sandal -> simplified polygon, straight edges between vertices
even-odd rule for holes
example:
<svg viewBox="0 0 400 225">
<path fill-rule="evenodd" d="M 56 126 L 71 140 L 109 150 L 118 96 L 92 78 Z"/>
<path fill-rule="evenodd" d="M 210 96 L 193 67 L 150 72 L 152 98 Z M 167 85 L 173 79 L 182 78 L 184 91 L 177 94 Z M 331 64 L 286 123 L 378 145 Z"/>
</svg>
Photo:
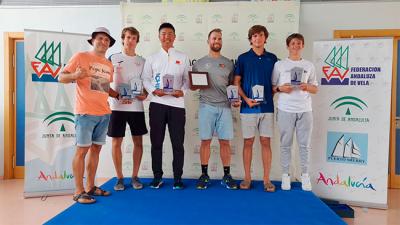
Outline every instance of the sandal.
<svg viewBox="0 0 400 225">
<path fill-rule="evenodd" d="M 245 180 L 241 181 L 240 185 L 240 189 L 247 190 L 251 188 L 251 181 L 248 181 Z"/>
<path fill-rule="evenodd" d="M 86 193 L 93 196 L 107 196 L 111 195 L 111 192 L 109 191 L 103 190 L 100 188 L 96 186 L 95 186 L 88 192 Z"/>
<path fill-rule="evenodd" d="M 264 191 L 269 192 L 275 192 L 275 188 L 276 189 L 274 184 L 270 182 L 266 182 L 268 183 L 264 183 Z"/>
<path fill-rule="evenodd" d="M 79 194 L 74 194 L 73 196 L 73 200 L 79 203 L 84 204 L 91 204 L 96 202 L 95 198 L 94 198 L 86 193 L 87 192 L 83 192 Z"/>
</svg>

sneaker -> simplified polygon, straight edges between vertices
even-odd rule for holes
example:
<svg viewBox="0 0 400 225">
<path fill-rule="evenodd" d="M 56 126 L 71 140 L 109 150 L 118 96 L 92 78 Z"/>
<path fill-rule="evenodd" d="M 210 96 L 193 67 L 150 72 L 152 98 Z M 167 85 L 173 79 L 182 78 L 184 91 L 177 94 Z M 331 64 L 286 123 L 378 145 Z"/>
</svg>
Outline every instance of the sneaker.
<svg viewBox="0 0 400 225">
<path fill-rule="evenodd" d="M 183 189 L 184 187 L 184 185 L 181 179 L 179 178 L 180 179 L 175 179 L 173 186 L 173 189 L 176 190 Z"/>
<path fill-rule="evenodd" d="M 163 182 L 161 178 L 154 178 L 150 184 L 149 183 L 150 188 L 157 189 L 158 189 L 162 186 Z"/>
<path fill-rule="evenodd" d="M 221 184 L 228 189 L 238 189 L 238 186 L 236 180 L 235 181 L 229 173 L 228 175 L 224 175 L 224 177 L 222 179 Z"/>
<path fill-rule="evenodd" d="M 132 177 L 132 179 L 131 184 L 134 189 L 138 190 L 143 188 L 143 185 L 140 181 L 138 177 Z"/>
<path fill-rule="evenodd" d="M 291 188 L 291 183 L 290 176 L 287 174 L 283 174 L 282 177 L 281 189 L 284 190 L 290 190 Z"/>
<path fill-rule="evenodd" d="M 115 183 L 114 190 L 117 191 L 121 191 L 125 190 L 124 181 L 123 183 L 123 178 L 119 179 L 118 178 L 116 185 Z"/>
<path fill-rule="evenodd" d="M 208 175 L 204 174 L 202 174 L 198 180 L 196 187 L 198 189 L 206 189 L 208 185 L 210 179 Z"/>
<path fill-rule="evenodd" d="M 309 174 L 307 173 L 303 174 L 301 176 L 302 189 L 305 191 L 311 191 L 312 189 L 310 178 Z"/>
</svg>

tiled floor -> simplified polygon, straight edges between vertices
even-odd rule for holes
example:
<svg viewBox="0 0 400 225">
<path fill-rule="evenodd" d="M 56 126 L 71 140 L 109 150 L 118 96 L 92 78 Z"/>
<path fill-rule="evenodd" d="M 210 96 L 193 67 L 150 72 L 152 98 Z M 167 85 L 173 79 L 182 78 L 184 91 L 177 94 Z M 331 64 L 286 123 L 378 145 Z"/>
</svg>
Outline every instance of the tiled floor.
<svg viewBox="0 0 400 225">
<path fill-rule="evenodd" d="M 27 224 L 31 225 L 38 224 L 42 224 L 53 217 L 73 203 L 71 196 L 60 196 L 50 197 L 46 199 L 35 198 L 25 199 L 23 197 L 23 180 L 0 180 L 0 225 L 6 225 Z M 350 225 L 400 225 L 400 189 L 390 189 L 388 200 L 389 210 L 382 210 L 354 207 L 356 219 L 344 219 Z M 98 184 L 104 183 L 107 179 L 99 179 Z"/>
</svg>

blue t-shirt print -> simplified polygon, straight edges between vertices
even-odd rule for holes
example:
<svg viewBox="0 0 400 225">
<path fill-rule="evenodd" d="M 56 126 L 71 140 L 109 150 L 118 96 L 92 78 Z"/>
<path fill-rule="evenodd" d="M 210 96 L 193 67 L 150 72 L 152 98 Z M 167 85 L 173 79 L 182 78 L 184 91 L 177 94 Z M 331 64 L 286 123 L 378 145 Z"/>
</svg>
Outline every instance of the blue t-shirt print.
<svg viewBox="0 0 400 225">
<path fill-rule="evenodd" d="M 264 87 L 264 101 L 259 103 L 260 105 L 250 108 L 246 103 L 242 103 L 240 113 L 274 113 L 274 108 L 272 90 L 272 84 L 271 82 L 274 65 L 277 61 L 277 58 L 275 54 L 264 51 L 263 55 L 257 55 L 251 48 L 249 51 L 244 53 L 239 56 L 235 66 L 235 75 L 241 76 L 241 86 L 244 92 L 249 98 L 253 98 L 252 88 L 256 85 L 260 85 Z"/>
</svg>

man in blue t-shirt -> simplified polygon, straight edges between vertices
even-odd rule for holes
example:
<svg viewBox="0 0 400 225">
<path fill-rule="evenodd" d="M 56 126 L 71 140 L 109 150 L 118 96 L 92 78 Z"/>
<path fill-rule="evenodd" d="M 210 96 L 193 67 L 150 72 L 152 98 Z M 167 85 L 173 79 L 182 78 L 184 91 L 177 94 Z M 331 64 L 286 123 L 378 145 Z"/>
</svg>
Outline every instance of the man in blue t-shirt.
<svg viewBox="0 0 400 225">
<path fill-rule="evenodd" d="M 244 140 L 243 157 L 245 176 L 240 185 L 240 189 L 250 189 L 251 185 L 251 171 L 252 149 L 256 130 L 259 130 L 260 142 L 261 146 L 264 171 L 264 190 L 270 192 L 275 192 L 275 187 L 270 181 L 269 176 L 272 156 L 270 144 L 270 139 L 273 134 L 273 115 L 274 111 L 272 87 L 271 81 L 272 79 L 272 73 L 277 57 L 273 54 L 266 51 L 264 46 L 268 37 L 268 31 L 263 25 L 254 25 L 249 29 L 248 36 L 251 47 L 249 51 L 244 53 L 239 56 L 235 67 L 235 73 L 234 84 L 239 87 L 239 93 L 243 100 L 241 107 L 240 113 L 242 128 L 242 132 Z"/>
</svg>

